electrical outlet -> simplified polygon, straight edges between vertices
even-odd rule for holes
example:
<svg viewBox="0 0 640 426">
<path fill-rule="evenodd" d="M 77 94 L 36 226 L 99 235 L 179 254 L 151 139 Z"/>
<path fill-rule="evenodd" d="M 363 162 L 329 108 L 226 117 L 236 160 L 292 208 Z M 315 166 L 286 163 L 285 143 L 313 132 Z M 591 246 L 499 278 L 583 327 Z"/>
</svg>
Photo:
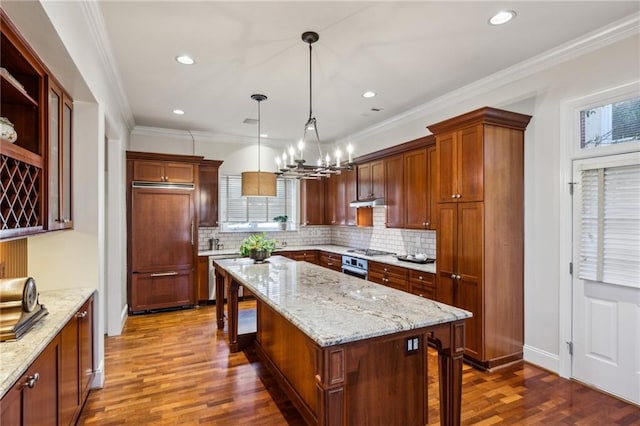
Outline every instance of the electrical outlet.
<svg viewBox="0 0 640 426">
<path fill-rule="evenodd" d="M 419 337 L 411 337 L 406 339 L 406 355 L 416 353 L 419 351 L 419 344 L 420 340 Z"/>
</svg>

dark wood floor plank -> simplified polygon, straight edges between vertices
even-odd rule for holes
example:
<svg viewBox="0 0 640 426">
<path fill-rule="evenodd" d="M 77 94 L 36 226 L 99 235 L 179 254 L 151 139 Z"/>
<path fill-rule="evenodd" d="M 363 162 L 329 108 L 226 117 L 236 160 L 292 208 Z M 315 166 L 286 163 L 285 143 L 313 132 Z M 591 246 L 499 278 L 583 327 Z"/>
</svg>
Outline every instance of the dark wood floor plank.
<svg viewBox="0 0 640 426">
<path fill-rule="evenodd" d="M 304 421 L 253 351 L 230 354 L 225 339 L 226 331 L 220 332 L 216 330 L 214 305 L 198 309 L 175 311 L 129 317 L 122 336 L 107 337 L 105 345 L 105 388 L 91 391 L 78 423 L 82 425 L 303 425 Z M 640 425 L 640 408 L 525 363 L 493 373 L 483 373 L 465 365 L 463 372 L 462 424 L 467 425 Z M 437 354 L 429 350 L 429 425 L 439 425 L 437 367 Z M 253 302 L 241 302 L 241 309 L 252 308 Z"/>
</svg>

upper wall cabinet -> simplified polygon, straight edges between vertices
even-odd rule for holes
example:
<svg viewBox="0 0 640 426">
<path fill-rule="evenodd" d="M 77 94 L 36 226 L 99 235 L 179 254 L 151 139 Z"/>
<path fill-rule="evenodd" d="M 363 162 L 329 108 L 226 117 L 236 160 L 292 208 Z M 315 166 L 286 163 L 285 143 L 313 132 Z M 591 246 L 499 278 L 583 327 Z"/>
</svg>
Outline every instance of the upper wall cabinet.
<svg viewBox="0 0 640 426">
<path fill-rule="evenodd" d="M 219 171 L 222 161 L 214 160 L 202 160 L 199 165 L 199 189 L 198 193 L 199 197 L 198 201 L 199 209 L 199 227 L 214 227 L 218 226 L 218 179 Z"/>
<path fill-rule="evenodd" d="M 358 200 L 363 200 L 375 198 L 383 198 L 385 190 L 385 167 L 384 160 L 382 159 L 357 165 L 357 178 Z"/>
<path fill-rule="evenodd" d="M 133 180 L 137 181 L 152 182 L 181 183 L 194 183 L 194 168 L 192 164 L 185 164 L 171 161 L 139 160 L 134 163 L 133 176 Z"/>
<path fill-rule="evenodd" d="M 4 13 L 0 9 L 0 90 L 1 96 L 0 115 L 13 125 L 13 133 L 9 127 L 0 139 L 0 239 L 11 238 L 42 231 L 45 206 L 45 149 L 47 96 L 46 89 L 47 71 Z"/>
<path fill-rule="evenodd" d="M 72 186 L 71 169 L 72 125 L 73 103 L 69 96 L 50 79 L 48 83 L 49 87 L 49 129 L 47 149 L 48 160 L 47 165 L 48 194 L 47 213 L 47 229 L 52 230 L 72 228 Z"/>
<path fill-rule="evenodd" d="M 326 179 L 302 179 L 300 182 L 300 223 L 302 226 L 313 225 L 323 225 L 325 222 L 325 191 Z"/>
</svg>

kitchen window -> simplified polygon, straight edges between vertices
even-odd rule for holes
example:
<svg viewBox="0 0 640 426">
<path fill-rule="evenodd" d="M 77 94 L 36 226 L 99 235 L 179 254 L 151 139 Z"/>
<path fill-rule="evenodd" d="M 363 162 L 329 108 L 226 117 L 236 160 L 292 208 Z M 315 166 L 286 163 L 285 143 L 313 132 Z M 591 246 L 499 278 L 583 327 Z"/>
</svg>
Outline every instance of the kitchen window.
<svg viewBox="0 0 640 426">
<path fill-rule="evenodd" d="M 589 149 L 635 141 L 640 140 L 640 97 L 634 97 L 615 102 L 609 103 L 580 111 L 580 149 Z"/>
<path fill-rule="evenodd" d="M 292 225 L 297 223 L 297 201 L 296 180 L 277 179 L 277 197 L 241 197 L 241 176 L 220 176 L 219 187 L 219 207 L 220 227 L 222 231 L 236 231 L 240 232 L 255 231 L 273 231 L 282 230 L 281 225 L 272 219 L 277 216 L 288 216 L 287 229 L 291 229 Z"/>
</svg>

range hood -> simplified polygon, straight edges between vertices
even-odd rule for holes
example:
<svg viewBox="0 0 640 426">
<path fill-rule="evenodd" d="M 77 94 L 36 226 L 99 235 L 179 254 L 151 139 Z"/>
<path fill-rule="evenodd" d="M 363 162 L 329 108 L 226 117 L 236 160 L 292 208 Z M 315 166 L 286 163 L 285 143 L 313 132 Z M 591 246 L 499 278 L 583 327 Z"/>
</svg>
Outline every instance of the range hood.
<svg viewBox="0 0 640 426">
<path fill-rule="evenodd" d="M 367 207 L 384 206 L 385 204 L 385 199 L 383 198 L 368 198 L 370 199 L 356 200 L 350 202 L 350 207 L 357 207 L 355 208 Z"/>
</svg>

